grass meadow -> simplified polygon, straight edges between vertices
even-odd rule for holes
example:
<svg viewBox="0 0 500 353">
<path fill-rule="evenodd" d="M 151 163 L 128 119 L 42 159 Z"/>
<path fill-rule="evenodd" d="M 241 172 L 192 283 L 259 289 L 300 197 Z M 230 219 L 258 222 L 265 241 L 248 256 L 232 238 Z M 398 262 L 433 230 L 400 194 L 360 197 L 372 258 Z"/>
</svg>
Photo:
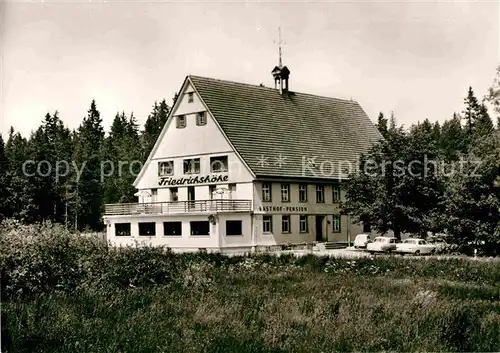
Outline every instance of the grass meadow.
<svg viewBox="0 0 500 353">
<path fill-rule="evenodd" d="M 216 254 L 191 254 L 177 255 L 160 248 L 109 249 L 99 240 L 70 234 L 60 227 L 47 225 L 36 227 L 7 222 L 0 230 L 2 352 L 284 352 L 381 351 L 500 351 L 500 262 L 484 260 L 386 257 L 374 259 L 351 260 L 309 256 L 303 257 L 260 255 L 244 257 L 228 257 Z"/>
</svg>

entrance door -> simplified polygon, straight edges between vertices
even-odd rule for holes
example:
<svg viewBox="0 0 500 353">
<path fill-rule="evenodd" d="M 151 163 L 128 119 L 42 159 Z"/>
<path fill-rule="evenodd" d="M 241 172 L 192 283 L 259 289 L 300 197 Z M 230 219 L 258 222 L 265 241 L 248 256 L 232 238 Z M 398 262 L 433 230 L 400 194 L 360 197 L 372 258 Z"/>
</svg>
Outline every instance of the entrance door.
<svg viewBox="0 0 500 353">
<path fill-rule="evenodd" d="M 324 216 L 316 216 L 316 241 L 324 241 L 323 236 L 323 226 Z"/>
<path fill-rule="evenodd" d="M 188 201 L 188 208 L 191 209 L 195 208 L 195 187 L 193 186 L 188 186 Z"/>
</svg>

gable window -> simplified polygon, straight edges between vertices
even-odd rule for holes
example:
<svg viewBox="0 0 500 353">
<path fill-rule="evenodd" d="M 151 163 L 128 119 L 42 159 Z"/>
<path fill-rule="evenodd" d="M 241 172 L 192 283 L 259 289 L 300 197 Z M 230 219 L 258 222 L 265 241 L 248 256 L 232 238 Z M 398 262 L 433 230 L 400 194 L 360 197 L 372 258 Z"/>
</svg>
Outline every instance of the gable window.
<svg viewBox="0 0 500 353">
<path fill-rule="evenodd" d="M 195 236 L 198 235 L 209 235 L 210 233 L 210 225 L 209 221 L 191 221 L 190 223 L 191 231 L 191 235 Z"/>
<path fill-rule="evenodd" d="M 264 215 L 263 218 L 263 233 L 271 233 L 272 231 L 272 216 L 268 215 Z"/>
<path fill-rule="evenodd" d="M 316 188 L 316 202 L 319 203 L 324 203 L 324 186 L 322 185 L 317 185 Z"/>
<path fill-rule="evenodd" d="M 281 201 L 284 202 L 289 202 L 290 200 L 290 184 L 281 184 Z"/>
<path fill-rule="evenodd" d="M 230 220 L 226 221 L 226 235 L 229 236 L 233 236 L 242 235 L 242 221 L 240 220 Z"/>
<path fill-rule="evenodd" d="M 340 214 L 337 214 L 333 215 L 333 232 L 341 232 L 341 216 Z"/>
<path fill-rule="evenodd" d="M 216 173 L 227 172 L 228 170 L 228 156 L 218 156 L 216 157 L 211 157 L 210 160 L 210 169 L 212 173 Z"/>
<path fill-rule="evenodd" d="M 206 112 L 199 112 L 196 117 L 196 125 L 200 126 L 208 124 L 207 123 Z"/>
<path fill-rule="evenodd" d="M 188 103 L 193 103 L 194 101 L 194 92 L 189 92 L 188 95 Z"/>
<path fill-rule="evenodd" d="M 158 162 L 158 175 L 161 176 L 170 176 L 174 174 L 174 162 L 172 161 L 166 161 L 162 162 Z"/>
<path fill-rule="evenodd" d="M 164 232 L 164 236 L 182 236 L 182 222 L 180 221 L 172 221 L 170 222 L 163 222 Z"/>
<path fill-rule="evenodd" d="M 340 188 L 339 186 L 334 185 L 332 189 L 333 191 L 333 201 L 334 203 L 339 202 L 341 197 Z"/>
<path fill-rule="evenodd" d="M 299 222 L 299 229 L 300 233 L 308 233 L 309 229 L 308 228 L 308 219 L 307 215 L 300 215 Z"/>
<path fill-rule="evenodd" d="M 184 115 L 180 115 L 176 117 L 176 127 L 179 128 L 185 128 L 186 126 L 186 117 Z"/>
<path fill-rule="evenodd" d="M 139 232 L 139 236 L 155 236 L 156 234 L 156 223 L 154 222 L 142 222 L 138 223 Z"/>
<path fill-rule="evenodd" d="M 290 216 L 288 215 L 283 215 L 282 218 L 282 233 L 290 233 Z"/>
<path fill-rule="evenodd" d="M 115 236 L 131 236 L 131 224 L 129 223 L 116 223 L 115 226 Z"/>
<path fill-rule="evenodd" d="M 186 159 L 183 161 L 184 173 L 185 174 L 199 174 L 200 172 L 200 158 L 196 158 L 192 159 Z"/>
<path fill-rule="evenodd" d="M 271 187 L 271 183 L 263 183 L 262 186 L 262 201 L 266 202 L 270 202 L 272 200 L 271 193 L 272 189 Z"/>
<path fill-rule="evenodd" d="M 307 184 L 300 184 L 299 187 L 299 202 L 307 202 Z"/>
</svg>

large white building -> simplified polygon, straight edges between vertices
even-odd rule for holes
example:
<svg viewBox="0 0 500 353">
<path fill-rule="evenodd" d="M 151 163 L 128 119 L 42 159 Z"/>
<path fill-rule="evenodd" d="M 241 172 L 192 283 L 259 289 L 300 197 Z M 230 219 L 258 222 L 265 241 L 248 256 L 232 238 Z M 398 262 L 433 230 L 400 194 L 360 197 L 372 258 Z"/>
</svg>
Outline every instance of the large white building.
<svg viewBox="0 0 500 353">
<path fill-rule="evenodd" d="M 346 215 L 341 215 L 339 204 L 343 197 L 341 183 L 347 176 L 347 169 L 381 136 L 357 102 L 294 92 L 289 88 L 289 69 L 280 65 L 272 71 L 275 84 L 274 88 L 265 87 L 188 75 L 183 83 L 168 119 L 146 163 L 134 183 L 139 203 L 106 205 L 104 217 L 108 240 L 115 245 L 149 244 L 166 246 L 179 251 L 249 251 L 257 248 L 290 243 L 344 242 L 363 230 L 361 225 L 351 223 Z"/>
</svg>

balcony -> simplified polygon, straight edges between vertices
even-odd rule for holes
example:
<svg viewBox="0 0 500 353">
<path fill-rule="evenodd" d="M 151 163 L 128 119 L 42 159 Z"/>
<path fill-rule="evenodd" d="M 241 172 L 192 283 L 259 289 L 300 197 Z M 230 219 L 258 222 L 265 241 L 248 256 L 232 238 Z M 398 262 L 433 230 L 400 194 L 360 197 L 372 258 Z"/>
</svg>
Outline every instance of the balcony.
<svg viewBox="0 0 500 353">
<path fill-rule="evenodd" d="M 252 200 L 225 200 L 204 200 L 188 201 L 166 202 L 144 203 L 131 203 L 109 204 L 105 204 L 105 216 L 126 215 L 140 215 L 149 214 L 153 215 L 164 214 L 203 213 L 222 212 L 249 212 L 252 208 Z"/>
</svg>

